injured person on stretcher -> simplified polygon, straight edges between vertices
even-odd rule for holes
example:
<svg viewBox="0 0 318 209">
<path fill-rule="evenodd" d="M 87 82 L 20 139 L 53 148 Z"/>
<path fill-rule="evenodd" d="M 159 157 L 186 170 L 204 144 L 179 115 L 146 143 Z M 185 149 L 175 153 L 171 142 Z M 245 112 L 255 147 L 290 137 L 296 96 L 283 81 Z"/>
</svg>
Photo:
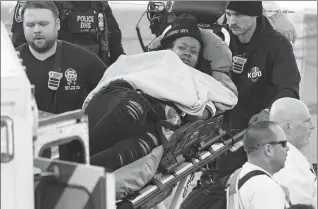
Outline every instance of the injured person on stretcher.
<svg viewBox="0 0 318 209">
<path fill-rule="evenodd" d="M 222 41 L 211 32 L 202 30 L 197 27 L 194 19 L 181 17 L 177 19 L 170 29 L 165 33 L 161 40 L 162 50 L 127 56 L 123 55 L 112 65 L 108 68 L 103 77 L 95 89 L 89 94 L 84 103 L 83 108 L 88 117 L 89 123 L 89 128 L 91 164 L 115 170 L 116 180 L 117 198 L 122 198 L 126 196 L 127 192 L 120 193 L 121 184 L 117 184 L 118 180 L 126 178 L 122 175 L 128 175 L 136 183 L 135 188 L 130 188 L 131 193 L 141 189 L 155 174 L 165 150 L 165 142 L 169 142 L 176 131 L 196 122 L 210 119 L 217 114 L 233 108 L 237 103 L 238 98 L 236 92 L 236 88 L 229 78 L 225 83 L 212 77 L 212 68 L 209 62 L 204 63 L 204 56 L 210 56 L 203 53 L 204 45 L 210 45 L 209 41 L 214 40 Z M 206 36 L 212 36 L 212 38 L 202 38 L 202 33 Z M 231 54 L 226 51 L 226 55 L 230 59 Z"/>
</svg>

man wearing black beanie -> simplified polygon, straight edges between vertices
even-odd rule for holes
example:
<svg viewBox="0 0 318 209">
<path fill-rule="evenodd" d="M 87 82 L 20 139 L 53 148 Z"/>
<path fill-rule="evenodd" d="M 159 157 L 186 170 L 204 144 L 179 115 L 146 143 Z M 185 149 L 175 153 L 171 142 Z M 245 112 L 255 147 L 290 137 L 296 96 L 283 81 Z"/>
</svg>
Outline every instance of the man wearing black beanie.
<svg viewBox="0 0 318 209">
<path fill-rule="evenodd" d="M 232 53 L 232 66 L 231 77 L 238 90 L 238 104 L 231 110 L 227 112 L 224 118 L 223 125 L 226 130 L 243 130 L 247 128 L 248 124 L 268 116 L 268 109 L 275 100 L 284 97 L 290 97 L 299 99 L 299 92 L 300 74 L 297 65 L 292 46 L 286 37 L 274 30 L 267 18 L 262 14 L 263 10 L 262 1 L 232 1 L 228 3 L 225 15 L 230 33 L 230 49 Z M 234 154 L 230 154 L 222 158 L 219 162 L 220 169 L 235 169 L 241 166 L 245 162 L 244 151 L 239 150 Z"/>
<path fill-rule="evenodd" d="M 253 116 L 270 107 L 273 102 L 282 97 L 290 97 L 299 99 L 299 92 L 300 74 L 297 65 L 292 46 L 287 39 L 273 28 L 265 16 L 263 16 L 263 9 L 261 1 L 230 1 L 227 6 L 226 13 L 226 17 L 231 36 L 230 47 L 233 58 L 233 63 L 231 76 L 238 89 L 239 98 L 239 102 L 229 114 L 229 128 L 234 129 L 245 129 Z"/>
<path fill-rule="evenodd" d="M 256 18 L 262 16 L 263 9 L 262 6 L 262 2 L 258 1 L 232 1 L 228 4 L 226 12 L 227 22 L 229 26 L 231 31 L 234 35 L 239 37 L 240 41 L 243 43 L 248 43 L 250 38 L 251 38 L 254 33 L 257 24 L 256 22 Z"/>
</svg>

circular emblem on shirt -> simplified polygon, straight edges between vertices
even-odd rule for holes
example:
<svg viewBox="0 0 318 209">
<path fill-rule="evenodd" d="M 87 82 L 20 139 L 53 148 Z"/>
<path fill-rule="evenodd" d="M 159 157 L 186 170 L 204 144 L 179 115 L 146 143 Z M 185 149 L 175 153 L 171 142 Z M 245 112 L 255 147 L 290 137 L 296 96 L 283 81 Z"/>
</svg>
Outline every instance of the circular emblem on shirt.
<svg viewBox="0 0 318 209">
<path fill-rule="evenodd" d="M 76 85 L 77 77 L 77 73 L 74 69 L 70 68 L 66 70 L 65 73 L 65 78 L 67 79 L 68 85 Z"/>
<path fill-rule="evenodd" d="M 248 78 L 252 80 L 254 82 L 258 81 L 258 80 L 262 75 L 262 73 L 258 67 L 255 67 L 251 68 L 251 69 L 247 76 L 248 76 Z"/>
<path fill-rule="evenodd" d="M 65 89 L 66 91 L 73 90 L 77 90 L 81 89 L 80 85 L 78 85 L 79 73 L 78 75 L 77 71 L 71 68 L 69 68 L 65 71 L 64 75 L 66 79 L 67 83 L 66 87 L 65 85 Z"/>
</svg>

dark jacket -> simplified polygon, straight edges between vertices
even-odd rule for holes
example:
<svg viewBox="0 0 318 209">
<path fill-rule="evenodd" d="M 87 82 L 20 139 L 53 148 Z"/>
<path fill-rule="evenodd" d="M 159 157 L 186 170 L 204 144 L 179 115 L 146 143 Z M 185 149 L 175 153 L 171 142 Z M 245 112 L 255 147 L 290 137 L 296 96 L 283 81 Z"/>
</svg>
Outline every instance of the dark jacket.
<svg viewBox="0 0 318 209">
<path fill-rule="evenodd" d="M 237 86 L 239 98 L 238 99 L 238 104 L 228 114 L 227 122 L 231 121 L 231 129 L 243 129 L 247 127 L 248 123 L 252 116 L 269 107 L 276 100 L 283 97 L 291 97 L 299 99 L 299 93 L 300 75 L 294 55 L 292 46 L 286 38 L 274 29 L 266 18 L 263 16 L 257 19 L 257 28 L 251 40 L 248 44 L 243 44 L 230 32 L 231 37 L 230 48 L 233 56 L 243 55 L 245 53 L 247 60 L 244 66 L 244 71 L 240 74 L 231 72 L 232 80 Z"/>
<path fill-rule="evenodd" d="M 79 45 L 83 46 L 89 49 L 99 56 L 104 62 L 108 66 L 115 62 L 120 55 L 125 53 L 121 42 L 122 40 L 122 36 L 121 31 L 109 5 L 105 2 L 97 1 L 86 1 L 81 2 L 77 1 L 56 1 L 55 3 L 59 11 L 59 18 L 61 21 L 61 28 L 58 35 L 58 39 L 63 40 Z M 95 29 L 90 30 L 90 32 L 80 32 L 76 31 L 76 27 L 80 28 L 79 23 L 72 22 L 72 13 L 79 12 L 83 15 L 88 15 L 95 13 L 95 24 L 98 24 L 98 18 L 97 14 L 102 13 L 106 18 L 107 22 L 108 36 L 107 34 L 108 50 L 109 54 L 102 51 L 100 45 L 102 39 L 101 38 L 105 34 L 98 34 Z M 11 29 L 12 33 L 12 40 L 15 47 L 19 46 L 26 42 L 23 31 L 22 19 L 18 13 L 19 7 L 20 9 L 22 5 L 19 1 L 15 8 L 15 12 L 13 18 L 13 24 Z"/>
</svg>

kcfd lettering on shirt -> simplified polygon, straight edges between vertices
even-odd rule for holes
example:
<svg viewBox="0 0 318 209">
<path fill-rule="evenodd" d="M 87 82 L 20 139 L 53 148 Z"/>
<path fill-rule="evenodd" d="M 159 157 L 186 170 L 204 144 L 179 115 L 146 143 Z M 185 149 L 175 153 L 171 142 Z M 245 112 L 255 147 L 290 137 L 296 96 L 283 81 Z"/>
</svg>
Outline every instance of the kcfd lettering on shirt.
<svg viewBox="0 0 318 209">
<path fill-rule="evenodd" d="M 94 16 L 78 15 L 77 18 L 77 22 L 80 22 L 80 28 L 82 32 L 88 32 L 91 28 L 92 30 L 92 24 L 90 23 L 94 23 L 95 19 Z"/>
<path fill-rule="evenodd" d="M 249 78 L 254 82 L 255 82 L 259 79 L 258 78 L 262 76 L 262 72 L 260 71 L 258 67 L 253 67 L 248 74 L 248 78 Z"/>
</svg>

